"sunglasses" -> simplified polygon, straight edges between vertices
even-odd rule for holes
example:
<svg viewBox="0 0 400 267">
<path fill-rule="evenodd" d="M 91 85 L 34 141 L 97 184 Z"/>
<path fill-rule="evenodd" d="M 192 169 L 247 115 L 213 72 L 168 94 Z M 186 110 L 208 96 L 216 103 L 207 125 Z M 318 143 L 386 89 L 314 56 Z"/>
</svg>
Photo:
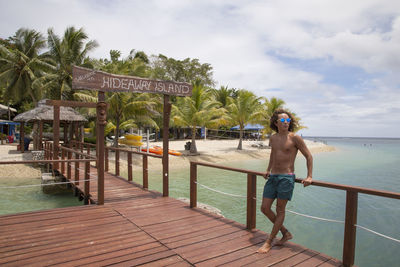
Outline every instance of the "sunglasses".
<svg viewBox="0 0 400 267">
<path fill-rule="evenodd" d="M 288 123 L 292 122 L 291 121 L 291 119 L 289 118 L 286 119 L 282 118 L 277 120 L 283 123 L 286 121 Z"/>
</svg>

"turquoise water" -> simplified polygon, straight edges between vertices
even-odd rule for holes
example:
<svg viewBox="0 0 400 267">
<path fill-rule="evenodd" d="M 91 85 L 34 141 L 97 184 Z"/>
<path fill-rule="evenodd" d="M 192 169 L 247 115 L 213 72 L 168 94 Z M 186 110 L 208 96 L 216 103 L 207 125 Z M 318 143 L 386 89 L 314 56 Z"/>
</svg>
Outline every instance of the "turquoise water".
<svg viewBox="0 0 400 267">
<path fill-rule="evenodd" d="M 30 187 L 19 187 L 17 186 L 36 185 L 41 185 L 41 178 L 29 178 L 1 177 L 0 180 L 0 215 L 16 213 L 39 210 L 51 209 L 56 208 L 82 205 L 83 203 L 78 200 L 78 198 L 73 196 L 72 191 L 60 194 L 51 195 L 49 194 L 44 194 L 40 186 Z M 9 187 L 7 188 L 1 188 L 3 187 Z M 10 187 L 16 187 L 14 188 L 8 188 Z"/>
<path fill-rule="evenodd" d="M 377 139 L 331 138 L 323 138 L 327 143 L 337 148 L 336 152 L 314 153 L 314 179 L 335 183 L 358 186 L 381 190 L 400 192 L 400 140 Z M 342 259 L 344 224 L 320 221 L 287 213 L 284 225 L 294 234 L 294 242 L 334 257 L 338 259 Z M 331 219 L 345 221 L 345 203 L 346 195 L 344 191 L 313 186 L 304 189 L 300 184 L 296 184 L 293 200 L 288 205 L 289 210 L 309 215 Z M 396 239 L 400 239 L 400 200 L 367 195 L 359 194 L 358 213 L 358 224 Z M 361 229 L 357 229 L 357 236 L 355 264 L 359 266 L 399 266 L 400 258 L 400 243 L 386 239 Z M 246 175 L 222 170 L 218 170 L 205 167 L 198 167 L 198 182 L 212 188 L 232 194 L 246 196 L 247 184 Z M 246 223 L 246 199 L 222 195 L 198 186 L 198 201 L 211 205 L 221 210 L 224 216 L 244 224 Z M 182 197 L 189 198 L 189 170 L 170 173 L 170 196 L 175 197 Z M 231 162 L 228 166 L 260 171 L 265 171 L 267 160 L 253 160 L 251 161 Z M 272 225 L 257 209 L 257 228 L 267 232 L 271 231 Z M 150 176 L 150 188 L 158 191 L 162 190 L 161 171 Z M 306 174 L 305 159 L 300 155 L 296 162 L 296 173 L 298 177 L 304 178 Z M 265 182 L 263 178 L 258 178 L 257 185 L 257 198 L 261 199 L 263 186 Z M 142 183 L 139 178 L 137 182 Z M 141 177 L 138 173 L 136 177 Z"/>
</svg>

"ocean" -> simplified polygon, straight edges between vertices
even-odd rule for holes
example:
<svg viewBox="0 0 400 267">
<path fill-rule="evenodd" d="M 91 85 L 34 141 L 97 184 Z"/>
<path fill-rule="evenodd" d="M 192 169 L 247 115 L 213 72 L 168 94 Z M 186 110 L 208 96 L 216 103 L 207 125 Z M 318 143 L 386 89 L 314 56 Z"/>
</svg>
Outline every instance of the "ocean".
<svg viewBox="0 0 400 267">
<path fill-rule="evenodd" d="M 313 179 L 347 185 L 359 186 L 373 189 L 400 192 L 400 139 L 358 138 L 332 138 L 320 137 L 307 139 L 324 142 L 335 147 L 336 151 L 313 154 L 314 164 Z M 198 182 L 209 187 L 235 196 L 213 192 L 198 185 L 198 201 L 219 209 L 225 217 L 246 224 L 246 200 L 247 178 L 244 174 L 198 166 Z M 284 225 L 290 230 L 294 237 L 292 241 L 341 260 L 343 247 L 344 224 L 313 219 L 287 212 Z M 55 195 L 46 195 L 42 193 L 40 187 L 12 189 L 1 189 L 1 186 L 7 186 L 40 183 L 40 179 L 27 178 L 0 184 L 0 215 L 19 212 L 68 206 L 83 205 L 71 194 Z M 296 183 L 293 199 L 287 205 L 288 210 L 316 217 L 344 221 L 346 195 L 344 191 L 314 186 L 306 187 Z M 359 194 L 358 207 L 358 225 L 400 240 L 400 200 L 362 194 Z M 400 258 L 400 243 L 382 237 L 358 228 L 357 233 L 355 264 L 359 266 L 399 266 Z M 189 170 L 170 171 L 170 196 L 177 198 L 189 198 Z M 268 159 L 234 162 L 224 165 L 233 167 L 259 171 L 265 171 Z M 162 192 L 161 169 L 149 172 L 149 188 Z M 267 232 L 271 231 L 272 225 L 264 215 L 257 208 L 257 228 Z M 299 155 L 295 165 L 297 177 L 304 178 L 306 174 L 305 158 Z M 257 178 L 257 202 L 261 204 L 262 192 L 265 181 L 261 176 Z M 134 173 L 134 181 L 141 183 L 141 173 Z"/>
</svg>

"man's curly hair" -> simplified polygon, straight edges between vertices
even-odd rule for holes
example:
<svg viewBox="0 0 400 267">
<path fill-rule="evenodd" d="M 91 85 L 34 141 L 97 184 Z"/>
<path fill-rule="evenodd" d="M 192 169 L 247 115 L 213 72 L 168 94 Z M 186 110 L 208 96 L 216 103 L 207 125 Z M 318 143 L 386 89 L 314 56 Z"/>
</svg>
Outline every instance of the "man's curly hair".
<svg viewBox="0 0 400 267">
<path fill-rule="evenodd" d="M 291 113 L 283 109 L 276 109 L 270 119 L 270 128 L 276 132 L 278 132 L 278 129 L 276 125 L 274 124 L 276 123 L 278 119 L 278 115 L 283 113 L 288 115 L 291 120 L 288 130 L 291 132 L 297 127 L 297 122 L 294 117 Z"/>
</svg>

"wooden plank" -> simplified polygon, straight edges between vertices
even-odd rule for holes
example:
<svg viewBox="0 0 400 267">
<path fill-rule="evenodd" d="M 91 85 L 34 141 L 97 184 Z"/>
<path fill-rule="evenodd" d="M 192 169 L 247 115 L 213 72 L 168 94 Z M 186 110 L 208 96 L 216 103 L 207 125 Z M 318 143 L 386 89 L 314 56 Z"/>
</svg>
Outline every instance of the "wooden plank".
<svg viewBox="0 0 400 267">
<path fill-rule="evenodd" d="M 329 261 L 323 263 L 323 264 L 317 266 L 322 267 L 329 267 L 336 266 L 334 267 L 343 266 L 342 262 L 339 261 L 339 260 L 331 258 Z"/>
<path fill-rule="evenodd" d="M 148 263 L 141 265 L 141 267 L 150 267 L 154 266 L 155 267 L 164 266 L 168 266 L 172 265 L 175 267 L 180 266 L 184 267 L 185 266 L 192 266 L 192 265 L 188 263 L 183 259 L 179 256 L 175 255 L 173 256 L 159 260 L 158 260 Z"/>
<path fill-rule="evenodd" d="M 276 248 L 276 253 L 273 253 L 267 257 L 264 257 L 267 255 L 258 254 L 262 257 L 261 258 L 251 263 L 252 266 L 268 266 L 277 263 L 295 256 L 301 253 L 306 250 L 305 248 L 291 244 L 283 246 L 279 247 Z"/>
<path fill-rule="evenodd" d="M 157 242 L 153 242 L 151 243 L 143 244 L 138 246 L 128 247 L 124 248 L 122 247 L 117 250 L 112 251 L 108 252 L 104 252 L 96 255 L 67 262 L 67 265 L 72 266 L 102 266 L 116 264 L 126 261 L 143 257 L 163 252 L 168 250 L 163 246 L 162 246 Z"/>
<path fill-rule="evenodd" d="M 229 265 L 228 263 L 232 262 L 232 261 L 247 257 L 251 255 L 255 254 L 256 249 L 253 245 L 249 247 L 244 248 L 228 253 L 226 253 L 220 256 L 208 259 L 204 261 L 196 263 L 196 266 L 202 267 L 211 266 L 217 266 L 225 264 Z"/>
<path fill-rule="evenodd" d="M 112 74 L 101 71 L 89 69 L 81 67 L 73 66 L 72 71 L 73 75 L 72 88 L 74 89 L 95 90 L 99 90 L 105 92 L 128 92 L 151 93 L 160 93 L 165 95 L 188 96 L 192 95 L 192 85 L 188 83 L 182 82 L 165 81 L 155 80 L 130 76 Z"/>
<path fill-rule="evenodd" d="M 305 250 L 300 253 L 289 258 L 283 260 L 279 262 L 272 264 L 271 266 L 277 267 L 281 267 L 292 266 L 296 265 L 310 258 L 315 256 L 320 253 L 310 250 Z"/>
<path fill-rule="evenodd" d="M 41 262 L 42 265 L 50 265 L 69 260 L 83 258 L 92 255 L 98 255 L 105 252 L 114 250 L 125 245 L 131 245 L 133 244 L 138 245 L 153 242 L 155 240 L 142 233 L 134 233 L 132 234 L 118 235 L 118 236 L 106 238 L 100 240 L 96 240 L 83 242 L 78 242 L 79 239 L 75 240 L 79 243 L 72 243 L 65 246 L 58 246 L 54 244 L 50 247 L 44 248 L 38 251 L 27 252 L 22 254 L 23 258 L 22 260 L 20 255 L 16 255 L 9 257 L 4 257 L 0 259 L 0 264 L 5 264 L 9 262 L 14 262 L 21 266 L 24 265 L 31 265 L 37 262 Z M 58 258 L 56 254 L 60 254 Z M 140 238 L 137 238 L 139 234 Z"/>
<path fill-rule="evenodd" d="M 318 254 L 313 257 L 309 258 L 306 260 L 295 266 L 300 267 L 305 267 L 318 266 L 330 260 L 330 257 L 328 257 L 322 254 Z"/>
<path fill-rule="evenodd" d="M 46 100 L 46 105 L 55 106 L 74 107 L 81 107 L 92 108 L 96 108 L 97 103 L 83 102 L 74 101 L 58 100 Z"/>
</svg>

